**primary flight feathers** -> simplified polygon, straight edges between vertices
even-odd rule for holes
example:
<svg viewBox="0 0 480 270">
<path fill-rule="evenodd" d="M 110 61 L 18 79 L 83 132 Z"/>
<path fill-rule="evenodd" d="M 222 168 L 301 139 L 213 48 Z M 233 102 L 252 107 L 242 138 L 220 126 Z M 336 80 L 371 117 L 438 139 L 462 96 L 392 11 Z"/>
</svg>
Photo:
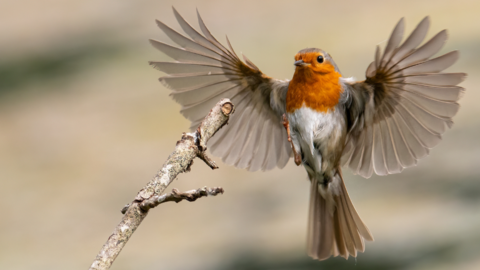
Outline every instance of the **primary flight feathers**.
<svg viewBox="0 0 480 270">
<path fill-rule="evenodd" d="M 231 47 L 227 49 L 212 36 L 198 13 L 198 19 L 203 35 L 196 31 L 174 8 L 174 13 L 180 25 L 189 38 L 179 33 L 157 20 L 158 25 L 180 48 L 171 46 L 159 41 L 151 40 L 153 46 L 178 61 L 176 62 L 150 62 L 153 66 L 169 75 L 159 79 L 163 84 L 172 90 L 172 98 L 182 105 L 181 113 L 192 122 L 192 129 L 197 127 L 200 122 L 218 100 L 224 97 L 230 98 L 236 107 L 236 113 L 232 115 L 228 125 L 221 129 L 209 142 L 209 146 L 213 154 L 221 157 L 224 162 L 240 168 L 245 168 L 251 171 L 262 170 L 269 170 L 277 167 L 284 168 L 291 155 L 291 149 L 284 128 L 281 123 L 281 117 L 285 110 L 285 97 L 288 86 L 288 81 L 275 80 L 266 76 L 252 63 L 244 57 L 246 64 L 240 60 Z"/>
<path fill-rule="evenodd" d="M 353 104 L 349 112 L 356 121 L 350 131 L 349 138 L 342 160 L 342 165 L 347 165 L 355 173 L 368 178 L 372 175 L 373 171 L 379 175 L 383 175 L 401 172 L 405 168 L 416 164 L 417 160 L 427 155 L 429 150 L 440 142 L 442 133 L 453 124 L 452 119 L 459 109 L 459 105 L 456 101 L 460 98 L 464 89 L 456 85 L 463 81 L 466 73 L 439 73 L 454 64 L 459 56 L 458 51 L 453 51 L 433 59 L 429 59 L 441 49 L 447 38 L 446 29 L 440 32 L 422 46 L 418 47 L 425 37 L 429 26 L 429 18 L 425 17 L 418 25 L 409 37 L 400 45 L 404 30 L 404 19 L 400 20 L 393 32 L 382 56 L 378 45 L 375 54 L 375 60 L 367 68 L 365 81 L 352 84 L 353 92 L 361 92 L 353 95 Z M 356 108 L 363 108 L 363 115 L 357 112 Z"/>
</svg>

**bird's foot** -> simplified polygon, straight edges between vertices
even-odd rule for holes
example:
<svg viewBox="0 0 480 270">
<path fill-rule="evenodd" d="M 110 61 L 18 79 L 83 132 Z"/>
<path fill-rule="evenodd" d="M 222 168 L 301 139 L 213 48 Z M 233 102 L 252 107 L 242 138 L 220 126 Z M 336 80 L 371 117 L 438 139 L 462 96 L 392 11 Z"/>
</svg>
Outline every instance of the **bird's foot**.
<svg viewBox="0 0 480 270">
<path fill-rule="evenodd" d="M 289 122 L 285 114 L 283 114 L 283 125 L 285 128 L 287 132 L 287 138 L 289 142 L 292 142 L 290 132 Z M 293 144 L 292 145 L 293 147 Z"/>
<path fill-rule="evenodd" d="M 294 160 L 296 165 L 299 166 L 301 163 L 301 157 L 297 152 L 295 149 L 291 136 L 289 122 L 285 114 L 283 114 L 283 124 L 287 132 L 287 138 L 291 145 L 294 155 Z"/>
</svg>

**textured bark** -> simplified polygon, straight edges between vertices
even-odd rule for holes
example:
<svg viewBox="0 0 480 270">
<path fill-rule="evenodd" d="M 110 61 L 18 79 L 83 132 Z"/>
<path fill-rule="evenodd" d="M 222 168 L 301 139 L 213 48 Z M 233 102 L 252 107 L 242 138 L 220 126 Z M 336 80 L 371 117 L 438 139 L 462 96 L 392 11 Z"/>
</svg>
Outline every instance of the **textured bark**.
<svg viewBox="0 0 480 270">
<path fill-rule="evenodd" d="M 159 205 L 159 204 L 172 201 L 177 203 L 183 200 L 186 200 L 190 202 L 196 201 L 199 198 L 206 196 L 215 196 L 220 193 L 223 194 L 224 190 L 220 187 L 210 188 L 205 187 L 196 190 L 192 190 L 184 192 L 181 192 L 174 188 L 170 194 L 156 195 L 147 200 L 144 200 L 140 205 L 141 210 L 146 211 Z"/>
<path fill-rule="evenodd" d="M 176 178 L 179 173 L 189 171 L 195 157 L 199 157 L 213 169 L 218 168 L 214 161 L 207 156 L 205 152 L 207 148 L 206 143 L 218 130 L 226 124 L 230 116 L 234 111 L 234 106 L 229 99 L 223 99 L 215 105 L 194 133 L 184 133 L 180 141 L 177 142 L 175 150 L 170 155 L 164 164 L 163 167 L 147 185 L 139 191 L 133 202 L 122 210 L 124 216 L 104 245 L 89 269 L 93 269 L 97 270 L 109 268 L 129 239 L 147 215 L 149 209 L 161 204 L 167 197 L 171 201 L 178 201 L 185 199 L 192 201 L 199 197 L 224 193 L 222 188 L 207 189 L 207 188 L 181 193 L 174 189 L 170 195 L 161 195 L 172 181 Z"/>
</svg>

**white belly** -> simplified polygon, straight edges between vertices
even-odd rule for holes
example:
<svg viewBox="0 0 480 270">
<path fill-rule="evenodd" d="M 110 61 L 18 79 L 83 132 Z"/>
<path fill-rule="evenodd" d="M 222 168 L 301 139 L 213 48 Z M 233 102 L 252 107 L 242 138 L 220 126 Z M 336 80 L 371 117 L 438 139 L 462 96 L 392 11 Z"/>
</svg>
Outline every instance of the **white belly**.
<svg viewBox="0 0 480 270">
<path fill-rule="evenodd" d="M 345 118 L 341 108 L 337 107 L 334 111 L 330 111 L 326 113 L 316 111 L 306 107 L 302 107 L 294 112 L 287 115 L 290 125 L 292 139 L 296 149 L 301 149 L 303 163 L 309 174 L 313 173 L 322 175 L 327 172 L 333 171 L 339 161 L 344 145 L 346 133 L 346 129 Z"/>
</svg>

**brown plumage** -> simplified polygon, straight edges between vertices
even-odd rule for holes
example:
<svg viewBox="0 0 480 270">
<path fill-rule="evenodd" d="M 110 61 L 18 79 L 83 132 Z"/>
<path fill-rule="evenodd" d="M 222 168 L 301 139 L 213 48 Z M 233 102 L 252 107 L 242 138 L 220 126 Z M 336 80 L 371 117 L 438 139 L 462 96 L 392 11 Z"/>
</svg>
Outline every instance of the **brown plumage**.
<svg viewBox="0 0 480 270">
<path fill-rule="evenodd" d="M 457 85 L 466 77 L 465 73 L 440 73 L 459 59 L 456 51 L 431 59 L 440 49 L 446 41 L 446 30 L 442 31 L 421 46 L 429 27 L 429 17 L 423 19 L 409 37 L 402 43 L 404 23 L 402 18 L 392 33 L 383 54 L 377 46 L 374 61 L 367 67 L 365 81 L 343 78 L 330 55 L 322 50 L 313 48 L 301 50 L 295 57 L 296 70 L 291 81 L 276 80 L 263 74 L 258 67 L 245 57 L 243 63 L 236 54 L 227 39 L 228 49 L 214 38 L 198 14 L 201 34 L 192 27 L 174 10 L 175 15 L 186 36 L 157 21 L 158 25 L 179 47 L 152 40 L 153 46 L 176 60 L 176 62 L 150 62 L 154 67 L 168 74 L 159 80 L 172 91 L 171 96 L 182 105 L 181 113 L 192 122 L 192 128 L 196 127 L 214 104 L 222 97 L 229 97 L 236 106 L 236 113 L 230 118 L 230 124 L 218 132 L 209 142 L 209 149 L 226 163 L 253 171 L 283 168 L 293 154 L 296 161 L 304 166 L 311 182 L 311 193 L 308 229 L 308 255 L 320 260 L 333 256 L 355 256 L 365 248 L 364 240 L 372 241 L 373 237 L 357 213 L 348 195 L 341 173 L 341 165 L 348 166 L 355 173 L 368 178 L 374 173 L 384 175 L 401 172 L 405 168 L 415 165 L 419 159 L 427 155 L 428 150 L 440 142 L 442 133 L 453 124 L 452 119 L 459 109 L 458 101 L 464 89 Z"/>
</svg>

